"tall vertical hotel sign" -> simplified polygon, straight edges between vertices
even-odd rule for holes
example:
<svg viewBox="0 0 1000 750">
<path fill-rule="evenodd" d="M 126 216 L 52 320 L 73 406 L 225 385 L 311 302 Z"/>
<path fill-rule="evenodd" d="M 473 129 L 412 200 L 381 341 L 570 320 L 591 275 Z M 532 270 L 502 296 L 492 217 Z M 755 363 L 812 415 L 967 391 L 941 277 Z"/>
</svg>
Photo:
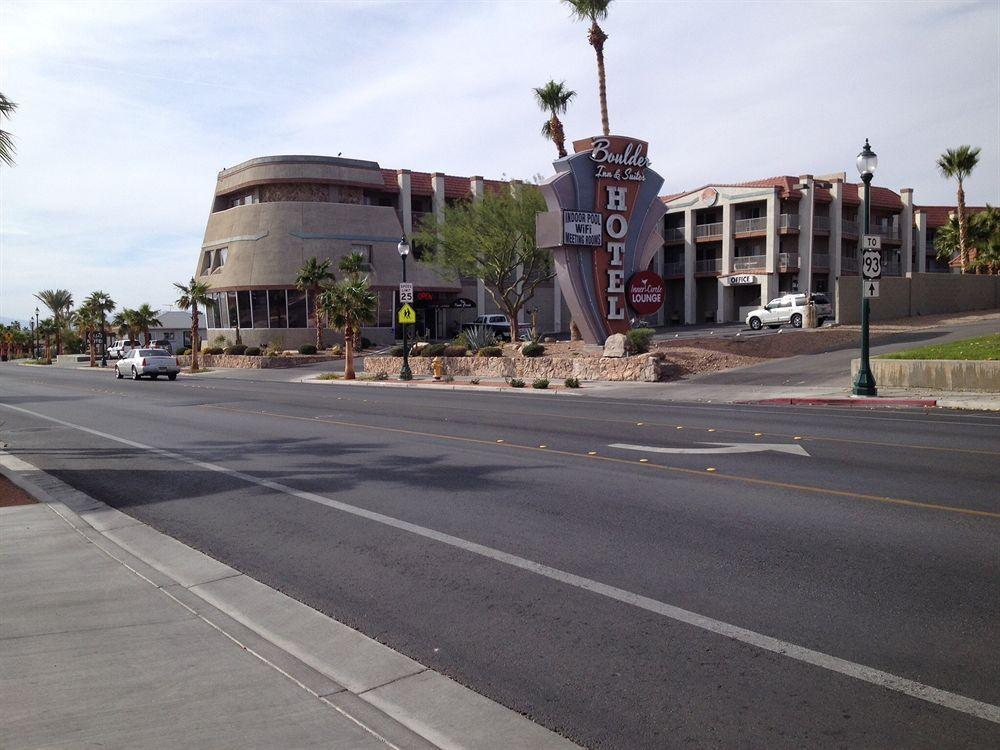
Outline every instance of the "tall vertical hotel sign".
<svg viewBox="0 0 1000 750">
<path fill-rule="evenodd" d="M 629 281 L 638 273 L 644 273 L 644 284 L 657 275 L 647 270 L 655 254 L 664 244 L 659 230 L 666 208 L 657 196 L 664 180 L 651 169 L 647 142 L 613 134 L 574 142 L 574 155 L 559 159 L 554 164 L 557 173 L 540 186 L 549 210 L 538 215 L 536 223 L 536 241 L 539 247 L 552 248 L 558 278 L 568 306 L 585 340 L 592 343 L 603 343 L 611 333 L 623 333 L 629 329 L 629 320 L 635 313 L 648 314 L 648 305 L 641 311 L 630 310 L 627 300 Z"/>
</svg>

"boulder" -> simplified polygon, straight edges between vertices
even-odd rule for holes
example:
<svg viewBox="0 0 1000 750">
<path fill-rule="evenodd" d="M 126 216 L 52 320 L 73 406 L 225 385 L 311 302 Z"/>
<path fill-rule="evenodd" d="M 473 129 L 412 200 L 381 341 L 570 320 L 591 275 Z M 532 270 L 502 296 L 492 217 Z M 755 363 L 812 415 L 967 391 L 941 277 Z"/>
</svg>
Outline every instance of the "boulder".
<svg viewBox="0 0 1000 750">
<path fill-rule="evenodd" d="M 626 356 L 627 344 L 627 339 L 625 334 L 613 334 L 607 338 L 604 346 L 603 355 L 605 357 L 621 358 Z"/>
</svg>

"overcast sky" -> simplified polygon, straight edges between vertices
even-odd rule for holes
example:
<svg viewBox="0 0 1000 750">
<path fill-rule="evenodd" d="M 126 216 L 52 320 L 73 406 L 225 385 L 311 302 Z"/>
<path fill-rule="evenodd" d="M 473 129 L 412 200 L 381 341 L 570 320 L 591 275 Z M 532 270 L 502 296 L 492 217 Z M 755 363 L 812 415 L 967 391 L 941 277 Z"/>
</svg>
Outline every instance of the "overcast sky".
<svg viewBox="0 0 1000 750">
<path fill-rule="evenodd" d="M 564 122 L 569 141 L 600 132 L 595 61 L 585 28 L 556 0 L 477 2 L 15 2 L 0 0 L 0 90 L 20 106 L 5 128 L 17 136 L 17 167 L 0 166 L 0 316 L 27 319 L 37 304 L 31 293 L 44 288 L 68 288 L 78 301 L 95 289 L 107 290 L 119 304 L 167 309 L 175 298 L 171 283 L 191 278 L 197 259 L 218 170 L 253 157 L 274 154 L 320 154 L 376 160 L 384 167 L 526 178 L 550 173 L 555 148 L 538 134 L 542 119 L 530 91 L 553 77 L 579 92 Z M 950 204 L 955 186 L 938 176 L 933 162 L 945 148 L 967 143 L 983 147 L 979 166 L 965 188 L 969 204 L 1000 203 L 1000 2 L 632 2 L 616 0 L 604 25 L 611 131 L 646 139 L 666 192 L 777 175 L 846 171 L 855 180 L 854 158 L 867 136 L 880 158 L 876 184 L 914 188 L 917 204 Z"/>
</svg>

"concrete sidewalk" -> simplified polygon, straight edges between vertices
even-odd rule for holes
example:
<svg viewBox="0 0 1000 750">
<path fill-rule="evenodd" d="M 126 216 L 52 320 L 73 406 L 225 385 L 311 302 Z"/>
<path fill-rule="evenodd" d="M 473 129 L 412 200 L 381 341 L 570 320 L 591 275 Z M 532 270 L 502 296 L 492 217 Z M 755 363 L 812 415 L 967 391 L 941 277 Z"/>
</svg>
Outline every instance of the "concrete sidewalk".
<svg viewBox="0 0 1000 750">
<path fill-rule="evenodd" d="M 43 503 L 0 508 L 0 747 L 6 750 L 47 747 L 268 749 L 319 748 L 358 750 L 461 748 L 538 748 L 570 750 L 576 745 L 404 656 L 89 497 L 0 450 L 0 471 Z"/>
</svg>

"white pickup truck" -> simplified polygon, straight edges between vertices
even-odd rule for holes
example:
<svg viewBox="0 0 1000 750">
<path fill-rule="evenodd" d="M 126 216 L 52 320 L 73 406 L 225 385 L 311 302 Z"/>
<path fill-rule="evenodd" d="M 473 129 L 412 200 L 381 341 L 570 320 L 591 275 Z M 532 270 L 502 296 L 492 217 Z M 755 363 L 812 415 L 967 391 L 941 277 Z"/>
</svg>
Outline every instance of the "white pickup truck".
<svg viewBox="0 0 1000 750">
<path fill-rule="evenodd" d="M 129 351 L 140 346 L 139 342 L 134 340 L 116 340 L 108 349 L 108 357 L 114 359 L 120 359 L 127 355 Z"/>
<path fill-rule="evenodd" d="M 817 324 L 822 325 L 823 321 L 832 317 L 832 305 L 824 293 L 791 293 L 771 300 L 767 305 L 749 312 L 746 318 L 746 323 L 752 330 L 759 330 L 764 326 L 776 328 L 787 323 L 796 328 L 802 327 L 806 305 L 811 301 L 816 308 Z"/>
</svg>

